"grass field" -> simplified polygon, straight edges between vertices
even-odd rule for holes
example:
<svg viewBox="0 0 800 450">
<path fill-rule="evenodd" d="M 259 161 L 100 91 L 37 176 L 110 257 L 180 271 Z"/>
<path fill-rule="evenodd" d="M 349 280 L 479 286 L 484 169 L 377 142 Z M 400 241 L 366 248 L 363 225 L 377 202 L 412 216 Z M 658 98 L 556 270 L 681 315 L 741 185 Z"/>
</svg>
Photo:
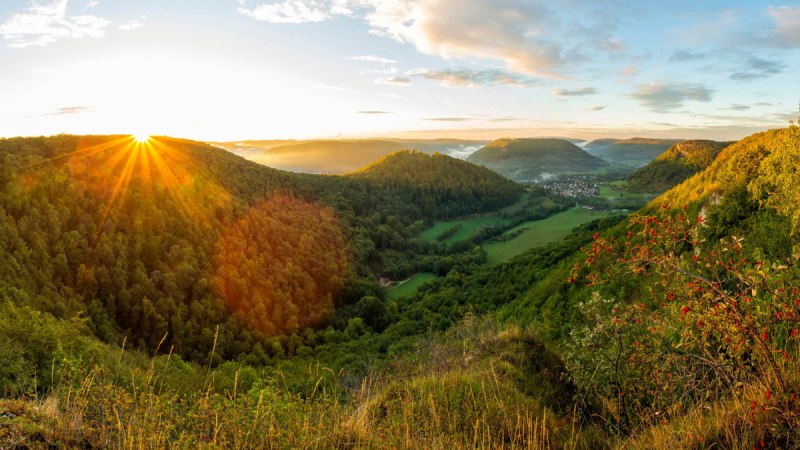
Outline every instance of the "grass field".
<svg viewBox="0 0 800 450">
<path fill-rule="evenodd" d="M 418 288 L 428 281 L 438 278 L 434 273 L 418 273 L 405 282 L 388 291 L 387 294 L 390 299 L 396 299 L 413 294 Z"/>
<path fill-rule="evenodd" d="M 530 193 L 525 193 L 518 202 L 496 212 L 454 220 L 435 222 L 433 226 L 420 234 L 419 238 L 433 242 L 441 234 L 452 227 L 460 224 L 461 228 L 454 234 L 443 241 L 448 244 L 468 238 L 476 232 L 481 226 L 488 225 L 496 226 L 510 224 L 512 220 L 501 217 L 502 214 L 514 214 L 526 208 Z M 543 202 L 534 203 L 534 208 L 541 206 L 547 208 L 554 206 L 553 201 L 545 198 Z"/>
<path fill-rule="evenodd" d="M 614 214 L 607 211 L 589 210 L 582 208 L 574 208 L 567 211 L 553 215 L 545 219 L 523 223 L 507 232 L 512 233 L 523 227 L 528 228 L 518 236 L 508 241 L 496 243 L 484 244 L 483 248 L 487 251 L 487 260 L 490 265 L 498 264 L 524 252 L 529 249 L 546 245 L 564 238 L 577 226 L 595 219 L 607 217 Z"/>
</svg>

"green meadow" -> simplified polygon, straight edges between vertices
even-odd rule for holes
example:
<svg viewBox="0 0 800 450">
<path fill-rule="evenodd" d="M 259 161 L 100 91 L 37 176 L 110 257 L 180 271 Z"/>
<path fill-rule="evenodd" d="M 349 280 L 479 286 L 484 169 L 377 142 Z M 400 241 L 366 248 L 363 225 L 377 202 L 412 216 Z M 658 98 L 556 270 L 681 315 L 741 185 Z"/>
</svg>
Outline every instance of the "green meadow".
<svg viewBox="0 0 800 450">
<path fill-rule="evenodd" d="M 508 231 L 503 235 L 512 235 L 519 233 L 516 237 L 503 242 L 487 243 L 482 246 L 486 250 L 488 264 L 493 265 L 501 263 L 532 248 L 543 246 L 561 239 L 567 236 L 573 228 L 590 221 L 610 216 L 615 213 L 606 211 L 590 210 L 583 208 L 574 208 L 567 211 L 555 214 L 543 220 L 526 222 Z M 520 233 L 521 229 L 526 229 Z"/>
<path fill-rule="evenodd" d="M 404 282 L 393 288 L 388 291 L 387 294 L 390 299 L 396 299 L 410 295 L 417 291 L 418 288 L 428 281 L 438 278 L 434 273 L 417 273 Z"/>
</svg>

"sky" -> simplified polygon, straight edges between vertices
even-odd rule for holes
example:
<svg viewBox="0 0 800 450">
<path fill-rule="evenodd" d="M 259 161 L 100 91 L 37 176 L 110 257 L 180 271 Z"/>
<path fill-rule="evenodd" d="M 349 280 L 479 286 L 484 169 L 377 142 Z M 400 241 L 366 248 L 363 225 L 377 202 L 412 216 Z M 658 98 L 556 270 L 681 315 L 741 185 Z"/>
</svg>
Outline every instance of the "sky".
<svg viewBox="0 0 800 450">
<path fill-rule="evenodd" d="M 733 1 L 481 0 L 1 0 L 0 5 L 0 136 L 75 134 L 154 134 L 213 141 L 253 139 L 389 137 L 493 139 L 503 137 L 561 136 L 588 139 L 604 137 L 654 137 L 736 139 L 764 129 L 782 127 L 797 116 L 800 87 L 800 1 Z"/>
</svg>

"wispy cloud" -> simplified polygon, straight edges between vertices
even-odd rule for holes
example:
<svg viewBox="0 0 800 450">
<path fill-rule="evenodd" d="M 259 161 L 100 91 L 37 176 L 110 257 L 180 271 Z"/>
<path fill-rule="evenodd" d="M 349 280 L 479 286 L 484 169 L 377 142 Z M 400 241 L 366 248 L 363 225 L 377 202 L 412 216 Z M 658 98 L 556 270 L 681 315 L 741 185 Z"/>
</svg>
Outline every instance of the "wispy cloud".
<svg viewBox="0 0 800 450">
<path fill-rule="evenodd" d="M 750 109 L 751 108 L 749 105 L 737 104 L 731 104 L 730 106 L 726 108 L 721 108 L 726 110 L 741 111 L 745 111 Z"/>
<path fill-rule="evenodd" d="M 461 117 L 432 117 L 434 118 L 429 118 L 423 119 L 427 121 L 442 122 L 465 122 L 474 120 L 473 118 Z"/>
<path fill-rule="evenodd" d="M 712 98 L 713 91 L 707 87 L 697 84 L 682 84 L 653 83 L 641 86 L 634 92 L 627 96 L 638 101 L 641 105 L 654 112 L 663 113 L 679 108 L 687 101 L 709 102 Z"/>
<path fill-rule="evenodd" d="M 372 62 L 382 64 L 395 64 L 398 62 L 393 59 L 381 57 L 374 55 L 364 55 L 360 56 L 353 56 L 345 58 L 347 60 L 366 62 Z"/>
<path fill-rule="evenodd" d="M 453 87 L 472 87 L 498 85 L 505 85 L 521 87 L 532 87 L 538 84 L 537 80 L 524 76 L 517 75 L 506 71 L 498 70 L 478 70 L 456 69 L 435 70 L 422 68 L 409 71 L 405 74 L 409 76 L 425 78 L 426 79 L 440 81 L 442 85 Z"/>
<path fill-rule="evenodd" d="M 390 111 L 372 110 L 363 110 L 361 111 L 357 111 L 358 114 L 369 115 L 379 115 L 388 114 L 392 114 L 394 113 Z"/>
<path fill-rule="evenodd" d="M 733 80 L 738 81 L 751 81 L 764 78 L 781 73 L 785 67 L 785 64 L 779 61 L 769 60 L 757 57 L 751 57 L 745 64 L 740 71 L 734 73 L 729 77 Z"/>
<path fill-rule="evenodd" d="M 364 74 L 388 75 L 396 74 L 399 70 L 395 67 L 389 67 L 387 68 L 383 69 L 379 69 L 367 70 L 360 73 Z"/>
<path fill-rule="evenodd" d="M 239 4 L 238 13 L 258 20 L 275 23 L 295 24 L 321 22 L 340 16 L 352 15 L 353 11 L 349 8 L 350 0 L 286 0 L 275 3 L 263 3 L 252 6 L 248 6 L 251 2 L 247 0 L 237 0 Z"/>
<path fill-rule="evenodd" d="M 592 87 L 581 87 L 583 88 L 571 89 L 558 89 L 553 92 L 554 95 L 560 97 L 566 97 L 585 96 L 598 94 L 597 93 L 596 89 Z"/>
<path fill-rule="evenodd" d="M 705 55 L 701 53 L 684 50 L 677 50 L 667 59 L 671 62 L 684 62 L 688 61 L 701 60 L 705 58 Z"/>
<path fill-rule="evenodd" d="M 396 76 L 398 77 L 381 78 L 374 80 L 374 84 L 394 85 L 403 86 L 407 86 L 411 84 L 410 78 L 406 77 L 402 77 Z"/>
<path fill-rule="evenodd" d="M 42 115 L 45 116 L 56 116 L 65 115 L 78 114 L 92 111 L 93 108 L 85 106 L 69 106 L 67 107 L 63 107 Z"/>
<path fill-rule="evenodd" d="M 129 31 L 138 29 L 144 27 L 144 23 L 141 21 L 137 20 L 133 20 L 128 22 L 127 22 L 119 26 L 118 29 L 124 31 Z"/>
<path fill-rule="evenodd" d="M 593 112 L 595 112 L 603 110 L 606 108 L 606 105 L 596 105 L 598 106 L 593 106 L 589 108 L 588 107 L 588 111 Z"/>
<path fill-rule="evenodd" d="M 49 4 L 41 5 L 33 3 L 26 12 L 12 14 L 0 27 L 0 32 L 9 47 L 16 48 L 23 48 L 33 46 L 45 46 L 64 39 L 97 38 L 101 37 L 105 34 L 105 30 L 111 22 L 107 19 L 92 15 L 67 15 L 68 0 L 57 0 Z"/>
</svg>

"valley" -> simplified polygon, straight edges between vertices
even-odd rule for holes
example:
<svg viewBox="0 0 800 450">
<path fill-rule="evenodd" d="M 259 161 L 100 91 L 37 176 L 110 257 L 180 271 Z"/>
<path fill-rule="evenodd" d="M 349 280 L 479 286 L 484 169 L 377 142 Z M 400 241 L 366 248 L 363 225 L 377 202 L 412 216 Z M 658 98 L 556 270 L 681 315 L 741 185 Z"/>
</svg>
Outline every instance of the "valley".
<svg viewBox="0 0 800 450">
<path fill-rule="evenodd" d="M 797 69 L 800 65 L 800 5 L 796 0 L 693 2 L 474 0 L 250 0 L 204 1 L 12 0 L 0 2 L 0 450 L 109 449 L 575 450 L 800 449 L 800 112 L 797 101 Z"/>
<path fill-rule="evenodd" d="M 695 256 L 749 274 L 748 258 L 781 261 L 793 246 L 791 218 L 754 202 L 740 186 L 744 179 L 770 196 L 775 187 L 750 166 L 738 169 L 757 148 L 776 148 L 774 159 L 795 148 L 794 128 L 761 134 L 735 144 L 677 143 L 651 164 L 692 155 L 693 172 L 644 168 L 627 178 L 567 174 L 541 185 L 515 183 L 488 169 L 438 153 L 400 150 L 346 175 L 330 176 L 285 172 L 254 163 L 207 144 L 161 137 L 133 144 L 127 136 L 66 136 L 0 140 L 4 176 L 1 196 L 5 242 L 0 254 L 6 272 L 0 279 L 4 315 L 0 322 L 0 350 L 13 361 L 0 375 L 13 400 L 0 400 L 0 409 L 21 418 L 3 432 L 26 439 L 32 429 L 46 440 L 67 437 L 60 421 L 43 417 L 25 396 L 61 397 L 67 410 L 88 420 L 121 401 L 128 414 L 141 414 L 168 398 L 178 398 L 191 414 L 218 414 L 223 407 L 242 417 L 266 414 L 293 434 L 254 434 L 247 438 L 252 446 L 294 446 L 313 438 L 381 446 L 367 436 L 379 431 L 401 446 L 404 437 L 395 424 L 415 420 L 426 430 L 414 443 L 440 439 L 443 426 L 428 419 L 445 404 L 470 402 L 488 382 L 498 397 L 482 398 L 467 423 L 448 414 L 449 426 L 462 431 L 470 420 L 506 423 L 481 432 L 484 440 L 529 439 L 533 431 L 507 421 L 523 418 L 546 428 L 547 440 L 593 447 L 618 440 L 616 432 L 599 432 L 603 404 L 585 404 L 586 413 L 577 413 L 570 397 L 588 387 L 612 398 L 620 388 L 636 392 L 644 349 L 635 345 L 623 349 L 630 362 L 608 379 L 593 379 L 588 372 L 611 364 L 613 345 L 593 346 L 609 337 L 595 328 L 626 311 L 628 323 L 656 325 L 692 313 L 699 321 L 714 320 L 702 310 L 708 290 L 681 292 L 687 307 L 649 310 L 657 322 L 640 312 L 650 292 L 682 286 L 671 274 L 673 235 L 703 237 L 689 244 Z M 234 422 L 189 422 L 167 410 L 158 410 L 173 432 L 190 432 L 197 443 L 205 442 L 196 427 L 215 426 L 225 446 L 240 438 Z M 647 248 L 665 272 L 662 282 L 639 267 L 625 268 L 629 252 Z M 736 247 L 740 263 L 718 261 L 718 241 L 729 235 L 748 237 Z M 97 380 L 79 398 L 59 396 L 87 376 Z M 285 403 L 286 411 L 263 412 L 252 395 Z M 662 194 L 636 191 L 640 178 L 649 186 L 677 186 Z M 421 410 L 394 409 L 396 399 L 412 402 L 429 399 Z M 786 291 L 794 283 L 789 266 L 774 274 Z M 136 428 L 162 443 L 170 438 L 143 422 Z M 636 403 L 624 414 L 641 414 L 667 406 Z M 582 422 L 564 435 L 550 422 L 570 419 Z M 75 436 L 100 443 L 104 436 L 86 430 Z M 770 335 L 793 320 L 788 316 L 770 326 Z M 628 424 L 632 433 L 653 430 L 645 424 Z M 705 200 L 719 190 L 731 192 L 720 201 Z M 634 327 L 618 339 L 642 339 Z M 132 398 L 127 385 L 149 394 Z M 465 443 L 469 436 L 460 431 L 451 438 Z M 209 405 L 196 392 L 222 403 Z M 32 332 L 40 338 L 20 340 L 19 336 Z M 619 426 L 635 417 L 618 415 Z M 642 307 L 623 298 L 642 298 Z M 231 402 L 234 391 L 247 395 Z M 762 320 L 755 309 L 748 320 Z M 622 276 L 627 269 L 643 276 Z"/>
</svg>

